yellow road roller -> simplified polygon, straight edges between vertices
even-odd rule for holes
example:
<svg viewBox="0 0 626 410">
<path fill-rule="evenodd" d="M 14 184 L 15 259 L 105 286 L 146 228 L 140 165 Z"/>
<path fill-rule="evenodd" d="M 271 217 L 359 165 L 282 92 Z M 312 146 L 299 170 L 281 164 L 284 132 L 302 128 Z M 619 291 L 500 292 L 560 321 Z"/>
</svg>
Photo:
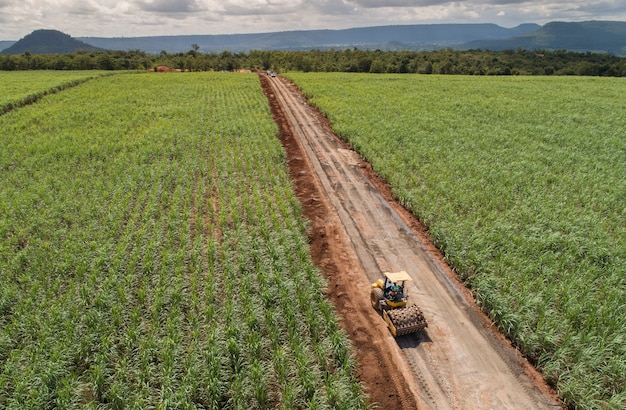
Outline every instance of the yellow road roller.
<svg viewBox="0 0 626 410">
<path fill-rule="evenodd" d="M 390 331 L 394 337 L 418 332 L 428 326 L 427 322 L 420 307 L 416 305 L 409 305 L 407 291 L 405 283 L 413 280 L 404 270 L 398 272 L 383 272 L 383 278 L 372 284 L 371 295 L 371 301 L 372 305 L 377 311 L 381 313 L 388 326 Z"/>
</svg>

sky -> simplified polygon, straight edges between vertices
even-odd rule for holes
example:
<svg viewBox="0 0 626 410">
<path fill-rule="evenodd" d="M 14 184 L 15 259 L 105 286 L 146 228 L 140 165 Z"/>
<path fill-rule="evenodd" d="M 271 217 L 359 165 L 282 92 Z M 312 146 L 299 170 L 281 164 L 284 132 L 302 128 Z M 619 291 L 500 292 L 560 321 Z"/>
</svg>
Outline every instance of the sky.
<svg viewBox="0 0 626 410">
<path fill-rule="evenodd" d="M 459 23 L 494 23 L 504 27 L 513 27 L 523 23 L 544 24 L 551 21 L 626 20 L 626 0 L 371 0 L 116 0 L 0 0 L 0 40 L 19 40 L 36 29 L 55 29 L 75 37 L 129 37 L 163 35 L 204 34 L 235 34 L 317 29 L 337 29 L 385 25 Z"/>
</svg>

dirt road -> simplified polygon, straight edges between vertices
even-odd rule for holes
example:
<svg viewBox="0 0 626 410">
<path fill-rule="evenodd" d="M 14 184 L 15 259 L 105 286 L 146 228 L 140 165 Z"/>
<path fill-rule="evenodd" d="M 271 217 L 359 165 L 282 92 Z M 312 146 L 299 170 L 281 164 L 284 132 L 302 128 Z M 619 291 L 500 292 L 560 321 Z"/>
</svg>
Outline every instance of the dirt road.
<svg viewBox="0 0 626 410">
<path fill-rule="evenodd" d="M 329 279 L 329 297 L 333 299 L 356 348 L 361 370 L 359 375 L 372 399 L 384 407 L 395 408 L 454 409 L 559 409 L 560 405 L 554 393 L 532 367 L 494 328 L 473 302 L 467 291 L 460 285 L 412 216 L 391 200 L 388 188 L 373 176 L 368 165 L 334 135 L 318 112 L 309 106 L 297 90 L 283 78 L 259 75 L 281 132 L 296 190 L 311 224 L 310 238 L 314 258 Z M 421 306 L 429 323 L 428 328 L 420 333 L 395 339 L 390 336 L 382 320 L 369 305 L 369 284 L 379 279 L 381 271 L 406 270 L 414 278 L 409 290 L 411 301 Z"/>
</svg>

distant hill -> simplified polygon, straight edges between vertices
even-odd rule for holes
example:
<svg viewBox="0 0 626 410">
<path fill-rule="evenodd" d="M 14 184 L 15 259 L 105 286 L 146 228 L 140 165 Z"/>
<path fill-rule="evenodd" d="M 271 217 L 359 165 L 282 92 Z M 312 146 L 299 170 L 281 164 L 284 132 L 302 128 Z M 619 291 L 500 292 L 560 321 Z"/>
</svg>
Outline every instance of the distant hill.
<svg viewBox="0 0 626 410">
<path fill-rule="evenodd" d="M 406 25 L 357 28 L 338 30 L 316 30 L 294 31 L 248 34 L 169 36 L 117 38 L 81 37 L 79 39 L 95 46 L 113 50 L 129 50 L 138 49 L 149 53 L 172 52 L 186 52 L 192 49 L 192 44 L 198 44 L 200 52 L 217 52 L 228 51 L 237 52 L 255 50 L 280 50 L 343 49 L 348 48 L 392 50 L 428 50 L 458 46 L 469 40 L 488 39 L 504 39 L 538 30 L 541 26 L 534 24 L 524 24 L 514 28 L 504 28 L 494 24 L 434 24 L 432 25 Z"/>
<path fill-rule="evenodd" d="M 79 50 L 94 51 L 103 50 L 73 38 L 68 35 L 56 30 L 45 30 L 43 29 L 34 31 L 0 52 L 2 54 L 22 54 L 27 51 L 33 54 L 61 54 L 72 53 Z"/>
<path fill-rule="evenodd" d="M 471 41 L 464 44 L 463 49 L 479 49 L 500 50 L 520 48 L 530 50 L 540 49 L 553 50 L 565 49 L 570 51 L 585 52 L 604 52 L 626 57 L 626 22 L 608 21 L 587 21 L 585 22 L 550 22 L 537 30 L 507 39 L 498 39 L 490 40 L 484 39 Z"/>
<path fill-rule="evenodd" d="M 552 22 L 542 26 L 535 24 L 523 24 L 513 28 L 506 28 L 493 24 L 450 24 L 404 25 L 369 27 L 335 30 L 311 30 L 229 35 L 197 35 L 109 38 L 99 37 L 79 37 L 75 39 L 66 34 L 53 30 L 37 30 L 17 42 L 0 41 L 0 50 L 5 43 L 7 47 L 1 54 L 22 54 L 26 51 L 33 53 L 69 53 L 79 50 L 140 50 L 155 55 L 163 51 L 170 53 L 189 52 L 194 44 L 199 46 L 199 52 L 246 52 L 252 50 L 313 50 L 357 48 L 364 50 L 437 50 L 442 48 L 498 50 L 522 48 L 528 50 L 560 50 L 600 52 L 626 57 L 626 22 L 608 21 L 588 21 L 574 23 Z"/>
</svg>

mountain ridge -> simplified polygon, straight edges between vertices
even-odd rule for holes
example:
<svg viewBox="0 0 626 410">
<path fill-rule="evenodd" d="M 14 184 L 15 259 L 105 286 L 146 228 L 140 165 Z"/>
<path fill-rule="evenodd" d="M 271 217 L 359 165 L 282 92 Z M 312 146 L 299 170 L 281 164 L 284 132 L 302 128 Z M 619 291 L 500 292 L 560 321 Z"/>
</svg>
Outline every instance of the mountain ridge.
<svg viewBox="0 0 626 410">
<path fill-rule="evenodd" d="M 105 51 L 102 49 L 73 38 L 69 35 L 56 30 L 46 29 L 40 29 L 32 32 L 2 51 L 0 51 L 0 54 L 23 54 L 27 52 L 34 54 L 64 54 L 82 50 L 89 51 Z"/>
<path fill-rule="evenodd" d="M 354 28 L 335 30 L 301 30 L 244 34 L 160 36 L 153 36 L 118 38 L 90 37 L 79 37 L 80 40 L 102 48 L 127 50 L 139 49 L 149 53 L 172 52 L 185 52 L 190 50 L 192 44 L 197 44 L 202 52 L 247 52 L 254 49 L 287 51 L 338 48 L 382 49 L 389 50 L 398 49 L 391 44 L 403 45 L 405 49 L 435 49 L 448 46 L 459 45 L 468 40 L 489 39 L 502 39 L 539 29 L 540 25 L 526 24 L 508 29 L 492 23 L 481 24 L 450 24 L 394 25 Z"/>
<path fill-rule="evenodd" d="M 545 24 L 538 30 L 508 39 L 486 40 L 474 40 L 465 44 L 463 48 L 470 49 L 478 48 L 498 51 L 508 49 L 541 49 L 556 50 L 563 49 L 578 52 L 605 52 L 617 55 L 626 56 L 626 22 L 607 21 L 562 22 L 556 21 Z"/>
<path fill-rule="evenodd" d="M 51 36 L 54 30 L 37 30 L 17 42 L 0 41 L 0 54 L 44 53 L 68 53 L 79 50 L 140 50 L 150 54 L 188 52 L 197 45 L 199 52 L 248 52 L 252 50 L 267 50 L 282 51 L 339 49 L 356 48 L 364 50 L 383 50 L 387 51 L 402 50 L 416 51 L 449 48 L 461 50 L 476 49 L 495 50 L 514 49 L 541 50 L 565 50 L 583 52 L 598 52 L 626 56 L 626 22 L 613 21 L 554 22 L 542 25 L 527 23 L 510 28 L 505 28 L 492 23 L 464 24 L 427 24 L 362 27 L 336 30 L 302 30 L 244 34 L 190 35 L 126 37 L 73 37 L 59 32 L 65 40 L 71 39 L 74 48 L 65 48 L 70 51 L 44 51 L 36 44 L 31 44 L 30 48 L 24 45 L 27 39 L 35 33 L 45 32 Z M 49 41 L 45 39 L 41 41 L 48 46 L 44 50 L 51 50 Z"/>
</svg>

